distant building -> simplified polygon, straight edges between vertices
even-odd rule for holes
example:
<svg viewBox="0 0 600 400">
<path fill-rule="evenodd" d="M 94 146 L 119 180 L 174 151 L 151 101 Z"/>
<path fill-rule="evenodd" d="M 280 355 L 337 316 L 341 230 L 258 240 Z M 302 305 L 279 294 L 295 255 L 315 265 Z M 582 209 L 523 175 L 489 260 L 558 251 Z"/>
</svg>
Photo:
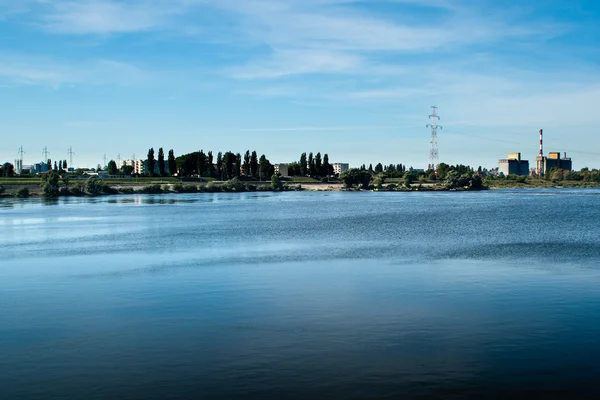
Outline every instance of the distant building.
<svg viewBox="0 0 600 400">
<path fill-rule="evenodd" d="M 529 165 L 529 160 L 521 160 L 521 153 L 518 152 L 514 153 L 508 153 L 507 159 L 503 159 L 499 160 L 499 166 L 498 171 L 506 176 L 511 175 L 517 175 L 526 176 L 530 174 Z"/>
<path fill-rule="evenodd" d="M 22 160 L 20 159 L 16 159 L 14 163 L 14 172 L 19 175 L 22 173 L 23 167 Z"/>
<path fill-rule="evenodd" d="M 49 171 L 51 169 L 51 165 L 47 162 L 39 162 L 41 163 L 37 163 L 32 166 L 31 173 L 37 174 L 41 173 L 45 173 Z"/>
<path fill-rule="evenodd" d="M 559 152 L 550 152 L 548 157 L 542 156 L 538 156 L 536 159 L 536 173 L 541 176 L 543 176 L 547 173 L 553 168 L 557 168 L 568 171 L 572 171 L 572 162 L 571 158 L 567 158 L 566 152 L 562 159 Z"/>
<path fill-rule="evenodd" d="M 334 174 L 338 175 L 350 169 L 348 163 L 335 163 L 333 164 L 332 165 L 334 173 Z"/>
<path fill-rule="evenodd" d="M 280 175 L 285 177 L 289 176 L 289 164 L 275 164 L 274 166 L 274 170 L 275 174 L 280 174 Z"/>
<path fill-rule="evenodd" d="M 135 160 L 134 162 L 133 160 L 134 173 L 140 175 L 144 175 L 146 172 L 146 161 L 144 160 Z"/>
</svg>

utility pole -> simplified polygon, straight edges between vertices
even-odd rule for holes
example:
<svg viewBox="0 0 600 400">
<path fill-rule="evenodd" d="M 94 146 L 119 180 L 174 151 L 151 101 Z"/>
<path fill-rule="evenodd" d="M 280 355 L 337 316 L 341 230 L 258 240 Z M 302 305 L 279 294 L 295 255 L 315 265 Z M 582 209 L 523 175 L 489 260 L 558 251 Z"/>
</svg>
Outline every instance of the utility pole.
<svg viewBox="0 0 600 400">
<path fill-rule="evenodd" d="M 426 125 L 426 127 L 431 128 L 430 156 L 429 170 L 435 170 L 437 161 L 439 160 L 439 154 L 437 138 L 437 128 L 442 129 L 442 126 L 438 125 L 440 118 L 437 114 L 437 107 L 432 105 L 432 114 L 428 117 L 431 119 L 431 123 Z"/>
</svg>

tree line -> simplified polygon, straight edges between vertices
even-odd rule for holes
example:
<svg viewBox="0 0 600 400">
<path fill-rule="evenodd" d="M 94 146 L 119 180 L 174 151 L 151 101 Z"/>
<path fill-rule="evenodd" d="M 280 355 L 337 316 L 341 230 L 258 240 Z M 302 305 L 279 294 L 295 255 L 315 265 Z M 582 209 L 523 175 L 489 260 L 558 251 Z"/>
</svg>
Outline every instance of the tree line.
<svg viewBox="0 0 600 400">
<path fill-rule="evenodd" d="M 183 155 L 175 160 L 176 165 L 179 175 L 187 177 L 191 176 L 208 177 L 214 178 L 220 180 L 228 180 L 244 176 L 264 180 L 270 179 L 274 173 L 275 168 L 264 154 L 259 157 L 256 151 L 247 150 L 244 155 L 228 151 L 224 153 L 218 151 L 216 159 L 212 151 L 204 152 L 204 149 L 199 151 Z"/>
</svg>

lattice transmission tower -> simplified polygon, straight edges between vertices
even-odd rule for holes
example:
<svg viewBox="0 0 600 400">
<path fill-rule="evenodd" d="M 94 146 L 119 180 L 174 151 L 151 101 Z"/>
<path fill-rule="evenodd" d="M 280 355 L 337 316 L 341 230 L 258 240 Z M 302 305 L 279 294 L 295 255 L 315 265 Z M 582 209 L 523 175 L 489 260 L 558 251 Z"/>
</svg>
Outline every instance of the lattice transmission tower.
<svg viewBox="0 0 600 400">
<path fill-rule="evenodd" d="M 75 154 L 72 149 L 70 146 L 67 153 L 69 157 L 69 165 L 72 169 L 74 167 L 73 162 L 73 155 L 75 155 Z"/>
<path fill-rule="evenodd" d="M 43 149 L 42 153 L 44 156 L 44 162 L 47 162 L 48 160 L 48 156 L 50 153 L 47 148 L 47 147 L 46 145 Z"/>
<path fill-rule="evenodd" d="M 439 160 L 439 154 L 437 138 L 437 132 L 438 128 L 442 130 L 442 126 L 437 124 L 440 118 L 437 114 L 437 107 L 432 105 L 432 113 L 429 117 L 432 123 L 426 125 L 426 127 L 431 128 L 430 156 L 430 163 L 428 169 L 431 170 L 435 170 L 437 161 Z"/>
</svg>

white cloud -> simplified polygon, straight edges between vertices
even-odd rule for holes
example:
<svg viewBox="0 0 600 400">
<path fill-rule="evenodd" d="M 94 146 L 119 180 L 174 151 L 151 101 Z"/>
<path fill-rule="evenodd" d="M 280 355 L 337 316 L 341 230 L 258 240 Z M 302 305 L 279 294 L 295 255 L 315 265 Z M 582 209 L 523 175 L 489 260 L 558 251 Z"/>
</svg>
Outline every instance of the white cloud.
<svg viewBox="0 0 600 400">
<path fill-rule="evenodd" d="M 173 14 L 172 9 L 164 4 L 158 4 L 150 2 L 122 2 L 102 0 L 80 0 L 78 1 L 57 1 L 52 3 L 51 11 L 43 18 L 44 28 L 51 32 L 60 33 L 85 34 L 103 34 L 137 32 L 156 28 L 166 23 L 167 18 Z"/>
<path fill-rule="evenodd" d="M 75 64 L 71 62 L 61 62 L 50 58 L 18 55 L 0 55 L 0 82 L 4 81 L 9 84 L 46 86 L 56 88 L 65 85 L 77 85 L 81 84 L 94 85 L 114 84 L 127 86 L 134 85 L 147 81 L 148 77 L 147 73 L 135 66 L 117 61 L 101 59 Z"/>
<path fill-rule="evenodd" d="M 233 77 L 241 79 L 272 78 L 278 78 L 291 75 L 319 73 L 343 73 L 356 72 L 364 65 L 360 56 L 337 52 L 317 50 L 275 50 L 273 54 L 263 61 L 254 61 L 247 65 L 232 69 Z"/>
</svg>

